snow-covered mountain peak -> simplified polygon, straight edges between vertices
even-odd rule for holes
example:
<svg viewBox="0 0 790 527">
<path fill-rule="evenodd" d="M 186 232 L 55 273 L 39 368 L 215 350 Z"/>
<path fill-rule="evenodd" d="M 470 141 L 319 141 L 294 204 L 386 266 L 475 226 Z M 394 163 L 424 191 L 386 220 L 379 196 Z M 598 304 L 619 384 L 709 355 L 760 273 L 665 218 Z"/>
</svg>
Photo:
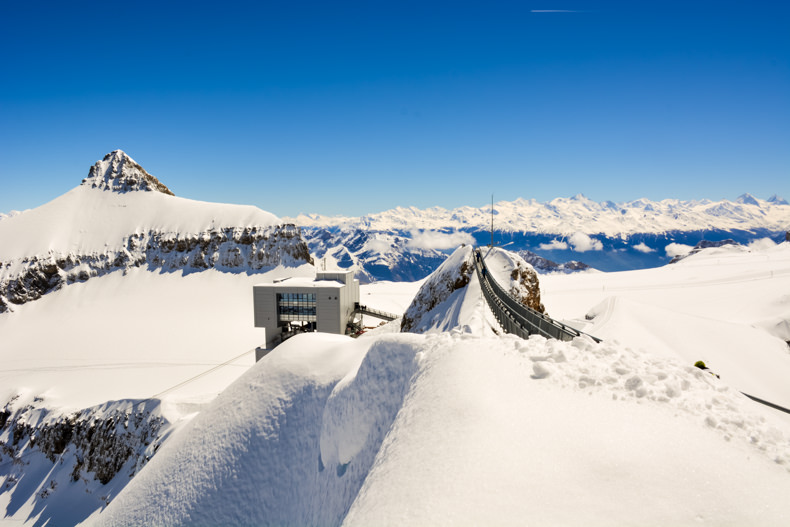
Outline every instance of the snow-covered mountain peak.
<svg viewBox="0 0 790 527">
<path fill-rule="evenodd" d="M 760 206 L 760 204 L 755 197 L 748 193 L 744 193 L 736 199 L 736 203 L 752 205 Z"/>
<path fill-rule="evenodd" d="M 133 191 L 155 191 L 170 195 L 174 195 L 170 189 L 149 173 L 122 150 L 116 150 L 106 155 L 102 160 L 96 162 L 90 169 L 88 177 L 82 181 L 82 185 L 102 190 L 108 190 L 121 193 Z"/>
</svg>

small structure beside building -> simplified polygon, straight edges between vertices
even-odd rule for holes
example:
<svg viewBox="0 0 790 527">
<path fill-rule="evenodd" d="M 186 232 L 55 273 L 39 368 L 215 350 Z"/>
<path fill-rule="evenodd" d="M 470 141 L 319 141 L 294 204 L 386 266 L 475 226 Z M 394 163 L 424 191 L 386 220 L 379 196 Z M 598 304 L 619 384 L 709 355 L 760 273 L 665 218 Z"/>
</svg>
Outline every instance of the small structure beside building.
<svg viewBox="0 0 790 527">
<path fill-rule="evenodd" d="M 294 277 L 254 286 L 254 326 L 266 329 L 266 350 L 259 350 L 255 360 L 287 338 L 299 332 L 315 331 L 339 334 L 346 334 L 354 331 L 354 320 L 355 310 L 359 305 L 359 282 L 353 278 L 353 271 L 318 271 L 315 279 Z"/>
</svg>

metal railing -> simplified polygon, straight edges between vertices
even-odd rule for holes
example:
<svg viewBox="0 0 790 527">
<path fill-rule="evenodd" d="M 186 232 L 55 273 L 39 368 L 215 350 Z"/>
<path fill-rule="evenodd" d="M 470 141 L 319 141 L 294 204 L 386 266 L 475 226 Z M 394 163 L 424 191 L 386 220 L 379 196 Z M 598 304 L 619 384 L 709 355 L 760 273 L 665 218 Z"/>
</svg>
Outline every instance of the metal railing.
<svg viewBox="0 0 790 527">
<path fill-rule="evenodd" d="M 549 338 L 567 341 L 584 334 L 576 329 L 561 323 L 541 313 L 522 304 L 505 290 L 492 278 L 479 248 L 474 249 L 474 260 L 476 272 L 485 298 L 499 324 L 506 333 L 511 333 L 526 339 L 529 335 L 536 334 Z M 597 342 L 601 342 L 598 338 L 588 335 Z"/>
<path fill-rule="evenodd" d="M 394 320 L 400 316 L 396 314 L 386 312 L 355 303 L 354 313 L 372 316 L 386 321 L 390 321 Z"/>
</svg>

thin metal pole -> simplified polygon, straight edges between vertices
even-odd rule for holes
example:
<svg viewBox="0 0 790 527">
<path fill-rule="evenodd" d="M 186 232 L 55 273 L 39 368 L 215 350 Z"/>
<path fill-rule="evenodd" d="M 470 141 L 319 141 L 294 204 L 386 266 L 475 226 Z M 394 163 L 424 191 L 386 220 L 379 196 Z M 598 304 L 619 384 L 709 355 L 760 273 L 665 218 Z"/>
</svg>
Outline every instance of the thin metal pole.
<svg viewBox="0 0 790 527">
<path fill-rule="evenodd" d="M 493 249 L 494 243 L 494 208 L 493 193 L 491 196 L 491 240 L 490 247 L 492 247 Z"/>
</svg>

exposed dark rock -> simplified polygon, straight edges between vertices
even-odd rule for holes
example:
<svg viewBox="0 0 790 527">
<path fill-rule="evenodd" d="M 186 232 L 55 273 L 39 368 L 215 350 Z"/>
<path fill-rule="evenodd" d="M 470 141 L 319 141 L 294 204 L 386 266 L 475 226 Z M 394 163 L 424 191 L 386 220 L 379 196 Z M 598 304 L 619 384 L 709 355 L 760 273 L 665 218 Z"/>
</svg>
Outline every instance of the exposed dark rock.
<svg viewBox="0 0 790 527">
<path fill-rule="evenodd" d="M 455 291 L 467 286 L 474 271 L 473 254 L 471 247 L 462 247 L 435 271 L 427 279 L 420 288 L 408 309 L 404 314 L 401 323 L 401 332 L 415 331 L 417 325 L 425 314 L 444 301 Z M 460 258 L 453 259 L 457 252 Z"/>
<path fill-rule="evenodd" d="M 541 301 L 540 292 L 540 288 L 537 274 L 533 268 L 520 265 L 511 272 L 511 278 L 516 284 L 512 285 L 509 291 L 510 295 L 517 299 L 520 303 L 536 311 L 543 313 L 545 309 Z"/>
<path fill-rule="evenodd" d="M 32 450 L 37 450 L 53 463 L 62 462 L 62 454 L 72 452 L 74 463 L 70 471 L 74 481 L 91 477 L 105 484 L 112 480 L 132 458 L 136 462 L 128 468 L 130 477 L 148 461 L 152 443 L 155 450 L 161 439 L 165 420 L 143 404 L 130 402 L 118 402 L 87 409 L 73 414 L 48 417 L 42 409 L 29 405 L 11 412 L 8 404 L 0 414 L 2 420 L 0 444 L 3 453 L 16 460 L 23 450 L 27 456 Z"/>
<path fill-rule="evenodd" d="M 155 177 L 150 174 L 121 150 L 117 150 L 110 153 L 91 167 L 88 177 L 83 180 L 82 184 L 98 189 L 116 192 L 147 191 L 160 192 L 169 195 L 174 195 L 172 191 Z"/>
<path fill-rule="evenodd" d="M 132 234 L 121 243 L 122 249 L 107 252 L 77 255 L 52 253 L 38 257 L 25 257 L 23 270 L 15 276 L 0 276 L 0 314 L 9 310 L 7 303 L 19 305 L 34 300 L 69 283 L 80 282 L 118 270 L 146 265 L 151 269 L 170 271 L 197 271 L 214 268 L 230 272 L 258 272 L 282 264 L 288 265 L 313 262 L 299 228 L 291 224 L 272 227 L 253 227 L 217 229 L 194 234 L 176 236 L 156 231 Z"/>
<path fill-rule="evenodd" d="M 561 264 L 545 258 L 527 250 L 521 250 L 516 252 L 539 273 L 552 273 L 557 272 L 568 273 L 582 271 L 592 268 L 583 262 L 575 261 L 569 261 Z"/>
</svg>

